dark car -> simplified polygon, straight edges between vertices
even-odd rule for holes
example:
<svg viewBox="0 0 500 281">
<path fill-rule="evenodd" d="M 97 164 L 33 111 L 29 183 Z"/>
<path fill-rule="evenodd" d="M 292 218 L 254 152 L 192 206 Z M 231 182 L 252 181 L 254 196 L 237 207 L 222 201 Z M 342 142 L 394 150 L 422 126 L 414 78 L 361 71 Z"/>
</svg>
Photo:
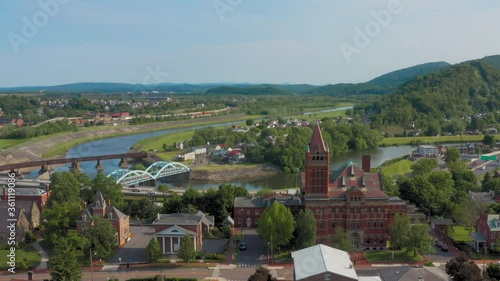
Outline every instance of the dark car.
<svg viewBox="0 0 500 281">
<path fill-rule="evenodd" d="M 441 250 L 444 252 L 448 252 L 449 250 L 448 246 L 444 245 L 441 247 Z"/>
<path fill-rule="evenodd" d="M 444 243 L 440 241 L 436 241 L 435 245 L 440 248 L 444 246 Z"/>
<path fill-rule="evenodd" d="M 241 244 L 240 242 L 239 249 L 243 251 L 247 249 L 247 244 L 244 242 L 242 242 Z"/>
</svg>

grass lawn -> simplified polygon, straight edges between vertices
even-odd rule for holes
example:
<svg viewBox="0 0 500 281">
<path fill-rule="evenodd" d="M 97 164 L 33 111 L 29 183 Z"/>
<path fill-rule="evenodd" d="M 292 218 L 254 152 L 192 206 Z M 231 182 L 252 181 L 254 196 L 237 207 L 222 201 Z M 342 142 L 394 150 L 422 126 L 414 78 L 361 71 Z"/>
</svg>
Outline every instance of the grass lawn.
<svg viewBox="0 0 500 281">
<path fill-rule="evenodd" d="M 458 142 L 462 142 L 482 141 L 484 137 L 483 135 L 465 135 L 461 136 L 434 136 L 412 137 L 404 137 L 384 138 L 382 142 L 383 145 L 406 145 L 417 142 L 426 143 L 439 143 Z"/>
<path fill-rule="evenodd" d="M 0 139 L 0 149 L 5 149 L 28 141 L 30 139 Z"/>
<path fill-rule="evenodd" d="M 382 169 L 382 173 L 384 174 L 392 177 L 396 175 L 404 175 L 412 172 L 411 169 L 412 164 L 413 166 L 413 162 L 409 160 L 405 159 L 389 165 L 383 168 Z"/>
<path fill-rule="evenodd" d="M 15 256 L 16 264 L 16 269 L 26 269 L 30 268 L 31 269 L 37 267 L 41 260 L 41 257 L 37 250 L 30 246 L 24 246 L 16 248 Z M 10 267 L 7 263 L 10 259 L 6 256 L 11 252 L 8 250 L 0 250 L 0 269 L 6 269 Z M 26 266 L 23 265 L 24 261 Z"/>
<path fill-rule="evenodd" d="M 406 253 L 404 250 L 398 251 L 394 251 L 394 261 L 392 258 L 392 251 L 390 250 L 382 250 L 380 251 L 371 251 L 365 252 L 366 257 L 369 262 L 403 262 L 422 261 L 423 257 L 419 254 L 417 252 L 417 256 L 413 256 L 413 252 Z"/>
<path fill-rule="evenodd" d="M 459 242 L 467 242 L 470 240 L 469 236 L 469 232 L 471 232 L 470 228 L 469 227 L 461 226 L 454 226 L 453 229 L 454 230 L 451 234 L 451 237 L 454 241 Z M 474 231 L 473 229 L 472 232 Z"/>
<path fill-rule="evenodd" d="M 139 141 L 132 147 L 148 151 L 150 149 L 161 151 L 163 150 L 163 143 L 170 147 L 176 142 L 188 140 L 192 138 L 194 131 L 192 130 L 190 131 L 186 131 L 175 133 L 167 134 L 146 139 Z M 175 155 L 179 154 L 179 152 L 176 152 Z"/>
</svg>

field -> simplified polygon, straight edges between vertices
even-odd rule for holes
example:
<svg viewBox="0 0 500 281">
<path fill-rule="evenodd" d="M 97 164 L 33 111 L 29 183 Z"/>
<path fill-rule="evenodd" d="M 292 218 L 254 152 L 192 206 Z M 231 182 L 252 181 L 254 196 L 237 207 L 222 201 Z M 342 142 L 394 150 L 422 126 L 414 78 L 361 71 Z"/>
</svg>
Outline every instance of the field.
<svg viewBox="0 0 500 281">
<path fill-rule="evenodd" d="M 16 265 L 16 269 L 25 269 L 37 267 L 41 260 L 40 255 L 37 250 L 29 246 L 24 246 L 22 247 L 17 247 L 15 253 Z M 7 255 L 9 254 L 9 250 L 0 250 L 0 269 L 6 269 L 10 267 L 7 265 L 8 259 Z"/>
<path fill-rule="evenodd" d="M 5 149 L 28 141 L 28 139 L 0 139 L 0 149 Z"/>
<path fill-rule="evenodd" d="M 388 145 L 386 146 L 395 145 L 406 145 L 418 143 L 424 144 L 425 143 L 442 143 L 465 142 L 473 142 L 482 141 L 484 137 L 483 135 L 465 135 L 461 136 L 438 136 L 440 137 L 435 136 L 413 137 L 404 137 L 384 138 L 381 145 Z"/>
<path fill-rule="evenodd" d="M 394 251 L 394 261 L 392 258 L 392 251 L 390 250 L 384 250 L 380 251 L 369 251 L 365 253 L 366 257 L 369 262 L 403 262 L 422 261 L 423 257 L 419 254 L 418 254 L 414 257 L 412 252 L 407 253 L 403 250 L 399 251 Z"/>
<path fill-rule="evenodd" d="M 389 165 L 386 167 L 382 168 L 382 173 L 384 174 L 392 177 L 396 175 L 404 175 L 412 172 L 411 169 L 412 164 L 413 166 L 413 162 L 405 159 Z"/>
</svg>

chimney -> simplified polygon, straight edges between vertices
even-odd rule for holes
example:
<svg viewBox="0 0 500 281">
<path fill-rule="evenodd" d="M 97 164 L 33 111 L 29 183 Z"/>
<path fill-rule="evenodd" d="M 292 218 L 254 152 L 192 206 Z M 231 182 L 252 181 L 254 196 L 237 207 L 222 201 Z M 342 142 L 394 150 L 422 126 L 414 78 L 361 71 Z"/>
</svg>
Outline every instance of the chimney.
<svg viewBox="0 0 500 281">
<path fill-rule="evenodd" d="M 157 215 L 157 219 L 159 222 L 160 218 L 160 213 L 158 213 Z"/>
<path fill-rule="evenodd" d="M 111 206 L 111 201 L 112 200 L 108 199 L 108 205 Z"/>
<path fill-rule="evenodd" d="M 371 170 L 371 155 L 362 155 L 362 170 L 365 172 L 370 172 Z"/>
<path fill-rule="evenodd" d="M 87 209 L 87 202 L 84 202 L 84 208 Z"/>
</svg>

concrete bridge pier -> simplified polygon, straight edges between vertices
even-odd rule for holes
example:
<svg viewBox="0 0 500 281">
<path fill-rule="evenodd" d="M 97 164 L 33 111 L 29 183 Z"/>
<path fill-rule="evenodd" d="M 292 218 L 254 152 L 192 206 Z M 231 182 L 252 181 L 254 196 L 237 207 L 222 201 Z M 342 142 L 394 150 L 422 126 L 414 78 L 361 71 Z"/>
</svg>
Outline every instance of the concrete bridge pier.
<svg viewBox="0 0 500 281">
<path fill-rule="evenodd" d="M 125 158 L 126 157 L 122 157 L 119 163 L 119 167 L 123 169 L 127 169 L 129 165 L 128 164 Z"/>
<path fill-rule="evenodd" d="M 102 163 L 100 159 L 99 160 L 98 158 L 97 163 L 95 167 L 98 172 L 98 173 L 102 173 L 104 169 Z"/>
<path fill-rule="evenodd" d="M 80 172 L 80 165 L 78 161 L 73 161 L 71 165 L 70 170 L 73 174 L 74 173 Z"/>
<path fill-rule="evenodd" d="M 11 169 L 9 173 L 12 174 L 12 173 L 15 174 L 15 177 L 22 175 L 21 174 L 18 168 L 16 171 L 15 169 Z"/>
<path fill-rule="evenodd" d="M 42 165 L 38 173 L 40 175 L 45 173 L 49 171 L 49 166 L 47 165 Z"/>
</svg>

